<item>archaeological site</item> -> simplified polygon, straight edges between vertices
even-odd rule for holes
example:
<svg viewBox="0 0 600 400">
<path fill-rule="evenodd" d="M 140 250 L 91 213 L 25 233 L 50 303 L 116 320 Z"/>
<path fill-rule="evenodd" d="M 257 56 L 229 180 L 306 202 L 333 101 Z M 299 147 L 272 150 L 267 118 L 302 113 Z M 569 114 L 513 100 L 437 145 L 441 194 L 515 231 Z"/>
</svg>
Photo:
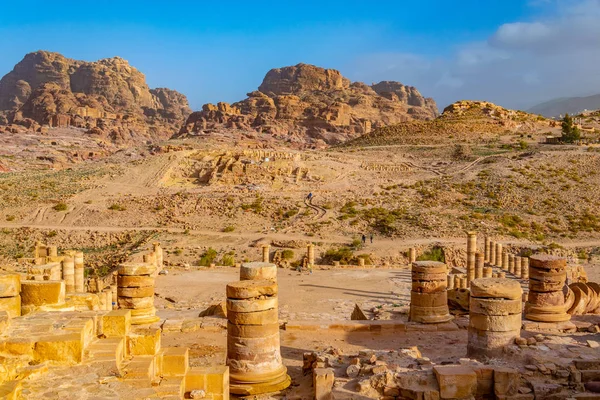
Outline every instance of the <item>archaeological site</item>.
<svg viewBox="0 0 600 400">
<path fill-rule="evenodd" d="M 600 0 L 476 2 L 278 2 L 82 2 L 33 0 L 4 4 L 0 13 L 0 354 L 0 400 L 176 400 L 600 400 L 600 94 Z"/>
</svg>

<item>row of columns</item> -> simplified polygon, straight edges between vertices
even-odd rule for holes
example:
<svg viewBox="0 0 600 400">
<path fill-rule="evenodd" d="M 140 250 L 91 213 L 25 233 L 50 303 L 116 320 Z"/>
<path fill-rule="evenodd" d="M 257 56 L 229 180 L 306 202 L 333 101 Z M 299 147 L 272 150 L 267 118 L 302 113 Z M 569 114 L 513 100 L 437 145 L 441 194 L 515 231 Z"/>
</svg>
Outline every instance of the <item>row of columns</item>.
<svg viewBox="0 0 600 400">
<path fill-rule="evenodd" d="M 307 245 L 307 262 L 309 266 L 314 266 L 315 264 L 315 248 L 314 244 L 311 243 Z M 262 262 L 267 263 L 271 262 L 270 261 L 270 245 L 266 244 L 265 244 L 263 245 L 262 246 Z"/>
</svg>

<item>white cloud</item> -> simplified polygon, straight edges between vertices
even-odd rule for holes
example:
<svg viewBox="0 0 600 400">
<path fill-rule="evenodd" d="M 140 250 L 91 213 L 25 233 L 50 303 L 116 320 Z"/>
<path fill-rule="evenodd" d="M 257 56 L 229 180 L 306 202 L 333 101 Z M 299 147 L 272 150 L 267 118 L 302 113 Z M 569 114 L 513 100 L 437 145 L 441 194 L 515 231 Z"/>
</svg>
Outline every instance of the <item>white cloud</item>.
<svg viewBox="0 0 600 400">
<path fill-rule="evenodd" d="M 526 21 L 519 21 L 503 24 L 489 37 L 476 42 L 464 43 L 451 50 L 447 56 L 440 58 L 416 54 L 402 54 L 388 53 L 364 56 L 362 61 L 349 67 L 350 71 L 355 71 L 360 64 L 360 76 L 350 74 L 351 78 L 362 78 L 367 81 L 376 80 L 396 80 L 415 86 L 426 96 L 433 96 L 441 109 L 451 102 L 462 99 L 472 99 L 489 100 L 507 107 L 523 109 L 553 98 L 600 93 L 600 0 L 567 0 L 539 1 L 534 5 L 541 10 L 539 17 Z"/>
</svg>

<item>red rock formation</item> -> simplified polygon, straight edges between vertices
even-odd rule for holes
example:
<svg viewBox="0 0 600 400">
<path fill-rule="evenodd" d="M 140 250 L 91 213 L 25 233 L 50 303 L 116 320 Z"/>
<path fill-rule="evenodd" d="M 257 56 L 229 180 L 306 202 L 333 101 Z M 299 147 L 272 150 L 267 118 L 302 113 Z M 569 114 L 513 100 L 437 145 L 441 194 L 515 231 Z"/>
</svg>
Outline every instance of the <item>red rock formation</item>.
<svg viewBox="0 0 600 400">
<path fill-rule="evenodd" d="M 323 141 L 329 144 L 342 142 L 368 132 L 373 128 L 414 119 L 434 119 L 438 113 L 435 103 L 432 99 L 423 98 L 416 88 L 405 86 L 397 82 L 384 82 L 371 86 L 361 83 L 352 83 L 341 75 L 339 71 L 303 64 L 294 66 L 276 69 L 268 72 L 258 90 L 250 93 L 246 99 L 231 105 L 224 103 L 204 105 L 202 111 L 191 114 L 182 128 L 176 138 L 208 133 L 224 129 L 250 130 L 270 134 L 282 140 L 309 144 Z"/>
<path fill-rule="evenodd" d="M 153 139 L 168 138 L 178 129 L 191 111 L 185 96 L 175 91 L 162 88 L 151 90 L 146 84 L 144 75 L 121 58 L 116 57 L 95 62 L 85 62 L 68 59 L 57 53 L 39 51 L 28 55 L 0 80 L 0 113 L 5 115 L 0 122 L 30 126 L 31 120 L 40 125 L 55 127 L 73 126 L 90 129 L 95 128 L 93 134 L 100 133 L 119 142 Z"/>
</svg>

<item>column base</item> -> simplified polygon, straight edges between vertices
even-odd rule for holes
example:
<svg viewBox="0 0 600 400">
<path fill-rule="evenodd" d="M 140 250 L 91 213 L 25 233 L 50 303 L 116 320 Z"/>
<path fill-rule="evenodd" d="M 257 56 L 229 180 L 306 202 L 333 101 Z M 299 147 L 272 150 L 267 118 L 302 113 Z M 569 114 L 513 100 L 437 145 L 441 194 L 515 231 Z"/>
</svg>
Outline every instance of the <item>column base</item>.
<svg viewBox="0 0 600 400">
<path fill-rule="evenodd" d="M 244 375 L 238 375 L 230 376 L 230 393 L 235 395 L 244 396 L 249 396 L 262 394 L 279 392 L 289 387 L 291 383 L 291 379 L 289 375 L 287 375 L 287 368 L 283 366 L 282 373 L 268 380 L 251 382 L 253 381 L 246 381 Z"/>
</svg>

